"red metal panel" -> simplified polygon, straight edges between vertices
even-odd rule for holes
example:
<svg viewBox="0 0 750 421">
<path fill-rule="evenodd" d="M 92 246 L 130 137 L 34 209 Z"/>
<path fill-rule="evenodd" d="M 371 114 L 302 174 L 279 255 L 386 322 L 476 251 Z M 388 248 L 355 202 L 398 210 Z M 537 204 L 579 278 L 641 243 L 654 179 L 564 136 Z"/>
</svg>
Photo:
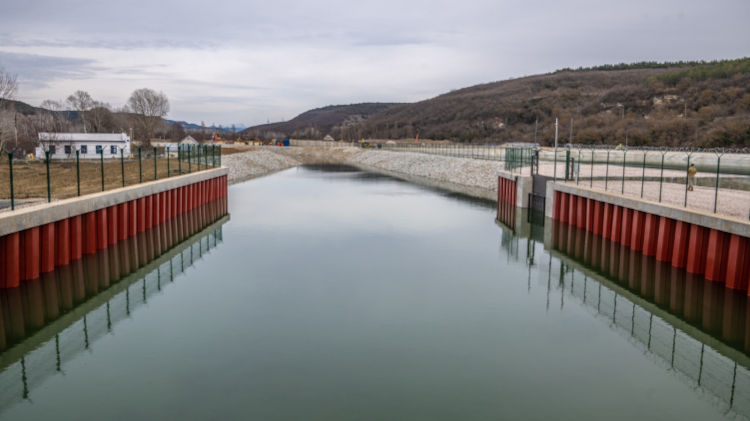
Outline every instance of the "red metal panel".
<svg viewBox="0 0 750 421">
<path fill-rule="evenodd" d="M 55 223 L 55 235 L 56 239 L 55 264 L 57 266 L 64 266 L 69 264 L 71 258 L 70 251 L 70 232 L 69 219 L 65 218 Z"/>
<path fill-rule="evenodd" d="M 38 226 L 24 230 L 21 235 L 20 238 L 22 244 L 21 249 L 21 253 L 20 280 L 32 280 L 38 278 L 40 274 L 40 253 L 41 249 L 40 244 L 40 230 Z"/>
<path fill-rule="evenodd" d="M 584 197 L 579 197 L 577 201 L 576 220 L 576 225 L 578 228 L 585 229 L 586 225 L 586 217 L 587 199 L 583 198 Z"/>
<path fill-rule="evenodd" d="M 611 235 L 612 229 L 611 230 L 613 219 L 613 205 L 609 203 L 605 203 L 604 206 L 603 216 L 602 233 L 602 238 L 609 239 Z"/>
<path fill-rule="evenodd" d="M 20 232 L 15 232 L 0 238 L 2 245 L 2 259 L 4 270 L 3 272 L 4 280 L 0 280 L 0 287 L 5 288 L 17 288 L 20 284 L 20 259 L 21 255 L 20 244 Z"/>
<path fill-rule="evenodd" d="M 671 262 L 672 262 L 672 266 L 679 268 L 684 268 L 686 265 L 688 242 L 691 229 L 691 225 L 689 223 L 681 221 L 676 221 L 674 229 L 674 234 L 673 238 Z"/>
<path fill-rule="evenodd" d="M 97 250 L 99 250 L 107 248 L 108 242 L 108 232 L 107 213 L 107 209 L 103 208 L 96 211 L 96 246 Z"/>
<path fill-rule="evenodd" d="M 119 211 L 118 206 L 114 205 L 107 209 L 107 219 L 108 231 L 107 235 L 108 245 L 114 245 L 118 240 Z"/>
<path fill-rule="evenodd" d="M 732 234 L 729 241 L 727 264 L 726 274 L 725 278 L 727 287 L 733 289 L 744 290 L 748 289 L 748 280 L 746 274 L 747 269 L 750 265 L 746 260 L 748 259 L 748 238 Z"/>
<path fill-rule="evenodd" d="M 41 250 L 41 259 L 40 272 L 43 273 L 54 271 L 55 263 L 55 227 L 54 223 L 49 223 L 41 226 L 41 236 L 40 240 Z"/>
<path fill-rule="evenodd" d="M 626 247 L 630 247 L 631 242 L 632 230 L 632 225 L 633 211 L 628 208 L 623 208 L 622 215 L 622 226 L 620 236 L 620 241 L 622 245 Z"/>
<path fill-rule="evenodd" d="M 147 230 L 151 228 L 153 220 L 153 197 L 154 196 L 150 195 L 145 197 L 145 229 Z"/>
<path fill-rule="evenodd" d="M 644 236 L 643 247 L 642 251 L 645 256 L 654 256 L 656 253 L 656 249 L 658 233 L 659 217 L 650 213 L 645 213 Z"/>
<path fill-rule="evenodd" d="M 723 282 L 725 277 L 729 243 L 727 233 L 722 232 L 714 229 L 710 229 L 708 237 L 708 244 L 706 252 L 705 278 L 712 281 Z"/>
<path fill-rule="evenodd" d="M 160 194 L 158 193 L 153 195 L 153 199 L 152 202 L 153 206 L 152 217 L 152 226 L 158 226 L 160 221 L 159 222 L 159 218 L 161 214 L 161 209 Z"/>
<path fill-rule="evenodd" d="M 69 218 L 70 238 L 70 250 L 71 260 L 77 260 L 81 258 L 83 254 L 83 238 L 82 215 L 77 215 Z"/>
<path fill-rule="evenodd" d="M 616 243 L 620 243 L 622 227 L 623 210 L 621 206 L 614 205 L 613 208 L 612 229 L 611 232 L 611 241 Z"/>
<path fill-rule="evenodd" d="M 556 220 L 560 220 L 561 218 L 561 205 L 562 195 L 560 191 L 554 191 L 553 213 L 553 219 Z"/>
<path fill-rule="evenodd" d="M 569 199 L 569 195 L 566 193 L 562 192 L 561 194 L 560 201 L 560 220 L 567 223 L 568 219 L 569 206 L 568 203 Z"/>
<path fill-rule="evenodd" d="M 673 252 L 672 253 L 672 248 L 674 236 L 674 221 L 666 217 L 662 216 L 660 218 L 657 237 L 656 252 L 655 256 L 658 261 L 667 262 L 671 261 Z"/>
<path fill-rule="evenodd" d="M 641 251 L 643 247 L 643 240 L 644 218 L 644 213 L 636 210 L 633 211 L 632 226 L 630 244 L 631 249 L 638 251 Z"/>
<path fill-rule="evenodd" d="M 128 236 L 128 203 L 122 203 L 118 205 L 117 218 L 118 229 L 117 227 L 118 235 L 117 240 L 121 241 L 125 240 Z"/>
<path fill-rule="evenodd" d="M 706 228 L 696 225 L 691 225 L 690 233 L 686 258 L 686 269 L 688 273 L 696 274 L 700 274 L 704 273 L 706 255 L 706 251 L 708 236 Z"/>
<path fill-rule="evenodd" d="M 94 254 L 96 250 L 96 218 L 94 212 L 90 212 L 83 215 L 83 228 L 82 228 L 84 236 L 83 250 L 84 254 Z"/>
<path fill-rule="evenodd" d="M 143 197 L 137 199 L 137 210 L 136 214 L 137 218 L 137 233 L 145 232 L 146 226 L 146 199 Z"/>
<path fill-rule="evenodd" d="M 594 201 L 594 214 L 593 229 L 593 233 L 597 235 L 602 235 L 603 216 L 603 212 L 604 204 L 599 201 Z"/>
</svg>

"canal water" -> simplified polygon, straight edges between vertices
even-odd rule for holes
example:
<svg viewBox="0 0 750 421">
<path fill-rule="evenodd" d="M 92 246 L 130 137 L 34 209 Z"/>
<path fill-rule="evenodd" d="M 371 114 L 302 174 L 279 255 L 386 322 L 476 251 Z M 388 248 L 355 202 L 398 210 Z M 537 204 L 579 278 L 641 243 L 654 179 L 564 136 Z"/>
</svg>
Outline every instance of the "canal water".
<svg viewBox="0 0 750 421">
<path fill-rule="evenodd" d="M 750 416 L 750 377 L 745 350 L 663 308 L 553 247 L 544 247 L 545 227 L 498 224 L 494 205 L 343 167 L 303 167 L 229 187 L 229 217 L 214 222 L 133 275 L 100 289 L 60 315 L 46 302 L 41 311 L 48 323 L 7 344 L 0 358 L 0 419 L 221 419 L 306 420 L 605 419 L 612 420 L 651 419 L 710 420 Z M 18 300 L 28 319 L 28 302 L 25 291 Z M 4 308 L 6 331 L 12 327 Z"/>
</svg>

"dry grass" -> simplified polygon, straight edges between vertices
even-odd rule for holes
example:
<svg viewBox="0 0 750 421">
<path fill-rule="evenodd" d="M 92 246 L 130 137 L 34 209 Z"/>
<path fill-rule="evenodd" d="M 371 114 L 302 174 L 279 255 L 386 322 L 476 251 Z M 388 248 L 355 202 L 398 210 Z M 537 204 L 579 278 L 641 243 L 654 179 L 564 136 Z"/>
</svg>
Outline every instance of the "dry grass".
<svg viewBox="0 0 750 421">
<path fill-rule="evenodd" d="M 19 161 L 13 162 L 14 195 L 15 199 L 47 198 L 46 166 L 43 161 Z M 50 165 L 50 182 L 52 199 L 62 199 L 77 196 L 77 181 L 75 161 L 52 161 Z M 102 191 L 102 167 L 99 160 L 81 160 L 80 165 L 80 194 L 83 195 Z M 159 159 L 156 163 L 156 172 L 153 159 L 142 161 L 142 181 L 146 182 L 168 177 L 168 165 L 172 176 L 179 175 L 179 164 L 176 159 L 170 157 L 169 164 L 166 159 Z M 123 186 L 122 168 L 120 160 L 104 160 L 104 191 L 119 188 Z M 126 160 L 124 164 L 125 186 L 138 184 L 141 179 L 138 160 Z M 9 167 L 7 159 L 2 159 L 0 163 L 0 199 L 10 199 Z M 182 173 L 188 173 L 188 167 L 186 162 L 182 162 Z M 198 170 L 198 165 L 193 163 L 190 169 L 194 171 Z M 199 169 L 205 169 L 205 164 L 201 164 Z"/>
</svg>

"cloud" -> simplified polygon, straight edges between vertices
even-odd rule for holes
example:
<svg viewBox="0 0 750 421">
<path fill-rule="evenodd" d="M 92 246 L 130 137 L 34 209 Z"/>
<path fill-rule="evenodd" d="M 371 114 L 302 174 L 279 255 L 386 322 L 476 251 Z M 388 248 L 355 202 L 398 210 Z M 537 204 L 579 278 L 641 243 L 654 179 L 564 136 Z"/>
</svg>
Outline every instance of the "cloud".
<svg viewBox="0 0 750 421">
<path fill-rule="evenodd" d="M 344 0 L 249 2 L 187 0 L 108 2 L 82 0 L 74 3 L 45 0 L 9 3 L 0 18 L 0 61 L 23 81 L 19 96 L 34 103 L 46 98 L 61 98 L 80 88 L 88 91 L 96 98 L 116 105 L 124 103 L 132 90 L 147 87 L 166 92 L 172 103 L 171 119 L 251 124 L 289 119 L 307 109 L 328 104 L 374 101 L 416 101 L 466 86 L 570 67 L 629 61 L 731 58 L 748 55 L 750 3 L 745 0 L 726 0 L 719 8 L 709 2 L 694 0 L 630 1 L 572 0 L 564 2 L 553 0 L 465 0 L 461 2 L 437 0 L 351 2 Z"/>
</svg>

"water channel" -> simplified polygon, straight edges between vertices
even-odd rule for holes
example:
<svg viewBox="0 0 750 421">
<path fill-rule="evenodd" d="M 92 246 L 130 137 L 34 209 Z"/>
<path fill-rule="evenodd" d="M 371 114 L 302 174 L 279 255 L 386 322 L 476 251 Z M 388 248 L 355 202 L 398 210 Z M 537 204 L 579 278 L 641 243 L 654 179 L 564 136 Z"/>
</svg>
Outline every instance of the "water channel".
<svg viewBox="0 0 750 421">
<path fill-rule="evenodd" d="M 196 228 L 192 235 L 124 278 L 100 286 L 96 272 L 88 275 L 96 286 L 69 307 L 59 297 L 62 276 L 2 297 L 3 351 L 0 355 L 0 419 L 221 419 L 304 420 L 604 419 L 730 419 L 750 417 L 750 374 L 745 344 L 747 304 L 739 298 L 723 299 L 721 314 L 736 322 L 730 338 L 649 295 L 575 254 L 575 233 L 539 225 L 509 227 L 496 221 L 495 205 L 344 167 L 299 167 L 229 188 L 229 216 Z"/>
</svg>

